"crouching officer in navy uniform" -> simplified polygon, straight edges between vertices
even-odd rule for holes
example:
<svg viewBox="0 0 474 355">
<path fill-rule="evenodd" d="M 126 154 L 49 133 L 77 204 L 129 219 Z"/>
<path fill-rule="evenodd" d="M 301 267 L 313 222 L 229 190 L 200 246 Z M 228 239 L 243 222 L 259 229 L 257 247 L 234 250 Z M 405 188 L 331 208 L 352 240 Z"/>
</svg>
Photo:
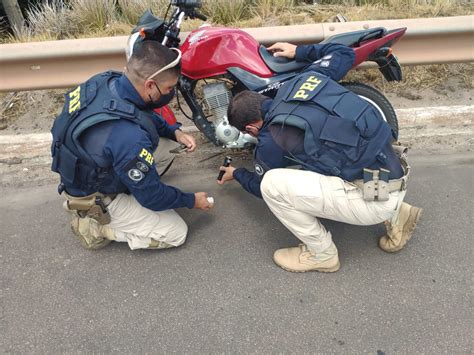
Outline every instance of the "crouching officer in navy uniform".
<svg viewBox="0 0 474 355">
<path fill-rule="evenodd" d="M 337 83 L 353 65 L 355 55 L 351 48 L 336 44 L 301 46 L 297 47 L 288 43 L 277 43 L 268 49 L 278 55 L 312 63 L 305 71 L 281 87 L 273 100 L 254 92 L 246 91 L 237 94 L 229 106 L 228 117 L 231 125 L 258 138 L 258 143 L 255 152 L 255 172 L 233 167 L 221 167 L 225 172 L 221 184 L 234 179 L 238 181 L 244 189 L 258 197 L 262 197 L 272 212 L 302 243 L 299 247 L 286 248 L 277 250 L 273 257 L 276 264 L 286 270 L 294 272 L 318 271 L 325 272 L 336 272 L 340 266 L 337 250 L 331 235 L 319 221 L 319 217 L 356 225 L 371 225 L 385 222 L 387 234 L 379 239 L 379 245 L 384 251 L 393 252 L 402 249 L 411 236 L 422 210 L 403 202 L 406 191 L 409 168 L 403 147 L 392 147 L 393 136 L 390 127 L 382 118 L 378 110 L 367 102 Z M 301 169 L 281 169 L 298 165 Z"/>
<path fill-rule="evenodd" d="M 172 98 L 180 72 L 180 52 L 166 47 L 155 41 L 144 41 L 136 44 L 124 74 L 110 71 L 96 75 L 67 94 L 64 109 L 55 121 L 52 130 L 52 170 L 60 174 L 59 192 L 67 197 L 64 206 L 72 215 L 72 229 L 83 245 L 90 249 L 99 249 L 112 241 L 127 242 L 131 249 L 147 248 L 152 249 L 176 247 L 185 242 L 188 229 L 186 223 L 173 209 L 183 207 L 207 210 L 212 208 L 205 192 L 187 193 L 163 183 L 160 178 L 172 162 L 173 156 L 169 151 L 180 143 L 186 146 L 189 153 L 196 149 L 195 138 L 182 132 L 177 125 L 171 126 L 153 112 L 154 108 L 166 105 Z"/>
</svg>

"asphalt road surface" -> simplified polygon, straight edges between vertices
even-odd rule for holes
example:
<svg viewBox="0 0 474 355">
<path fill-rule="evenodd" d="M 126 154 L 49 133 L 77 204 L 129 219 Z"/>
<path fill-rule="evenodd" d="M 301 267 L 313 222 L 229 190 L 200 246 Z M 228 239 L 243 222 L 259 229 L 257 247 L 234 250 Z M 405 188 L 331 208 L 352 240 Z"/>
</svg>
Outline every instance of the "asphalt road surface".
<svg viewBox="0 0 474 355">
<path fill-rule="evenodd" d="M 53 185 L 30 188 L 2 188 L 0 192 L 0 266 L 0 352 L 84 352 L 91 353 L 128 352 L 217 353 L 221 352 L 362 353 L 470 353 L 473 348 L 472 284 L 473 228 L 473 154 L 467 153 L 445 156 L 412 156 L 413 173 L 406 200 L 425 209 L 421 222 L 408 246 L 397 254 L 386 254 L 377 247 L 377 237 L 383 233 L 383 226 L 357 227 L 329 221 L 325 224 L 332 232 L 340 253 L 341 269 L 335 274 L 308 273 L 295 274 L 284 271 L 274 264 L 271 257 L 276 248 L 298 245 L 298 241 L 274 218 L 263 202 L 244 192 L 237 183 L 223 187 L 214 184 L 217 170 L 206 166 L 195 172 L 177 167 L 169 172 L 166 181 L 189 191 L 206 190 L 216 199 L 215 209 L 209 213 L 184 209 L 178 211 L 190 225 L 188 241 L 180 248 L 161 251 L 130 251 L 125 244 L 115 243 L 99 251 L 89 251 L 82 248 L 70 231 L 68 216 L 61 208 L 61 201 Z"/>
</svg>

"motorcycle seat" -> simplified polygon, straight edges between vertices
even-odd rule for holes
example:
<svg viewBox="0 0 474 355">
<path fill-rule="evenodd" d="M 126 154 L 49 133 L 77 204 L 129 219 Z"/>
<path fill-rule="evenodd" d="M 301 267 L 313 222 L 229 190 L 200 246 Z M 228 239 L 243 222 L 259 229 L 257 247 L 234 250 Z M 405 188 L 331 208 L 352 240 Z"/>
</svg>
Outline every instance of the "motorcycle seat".
<svg viewBox="0 0 474 355">
<path fill-rule="evenodd" d="M 245 87 L 249 90 L 260 92 L 266 95 L 274 93 L 274 91 L 282 85 L 282 83 L 288 80 L 298 74 L 298 72 L 295 72 L 278 74 L 268 78 L 262 78 L 241 68 L 237 67 L 229 67 L 227 70 Z"/>
<path fill-rule="evenodd" d="M 330 37 L 319 43 L 321 44 L 330 43 L 334 43 L 341 44 L 352 47 L 354 46 L 358 46 L 361 42 L 366 41 L 371 39 L 380 38 L 384 36 L 387 32 L 385 28 L 381 27 L 370 29 L 338 34 Z"/>
<path fill-rule="evenodd" d="M 264 61 L 271 71 L 275 73 L 282 73 L 298 71 L 309 64 L 305 62 L 297 62 L 284 57 L 274 57 L 273 54 L 268 51 L 264 45 L 260 45 L 259 50 L 260 55 Z"/>
</svg>

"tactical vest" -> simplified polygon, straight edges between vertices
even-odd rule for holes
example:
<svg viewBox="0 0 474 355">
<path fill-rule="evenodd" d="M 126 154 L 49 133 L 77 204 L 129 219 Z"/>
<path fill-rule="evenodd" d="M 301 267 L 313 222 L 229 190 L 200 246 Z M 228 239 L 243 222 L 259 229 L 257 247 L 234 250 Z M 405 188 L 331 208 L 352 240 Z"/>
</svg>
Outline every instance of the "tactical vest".
<svg viewBox="0 0 474 355">
<path fill-rule="evenodd" d="M 121 73 L 109 71 L 94 76 L 87 81 L 65 95 L 65 104 L 62 112 L 56 119 L 51 130 L 53 140 L 51 148 L 52 158 L 51 170 L 60 174 L 62 186 L 92 192 L 100 191 L 101 184 L 109 178 L 111 173 L 111 167 L 101 169 L 81 145 L 79 141 L 80 135 L 89 128 L 102 122 L 113 120 L 126 119 L 137 124 L 149 134 L 155 150 L 158 144 L 159 136 L 153 120 L 152 114 L 141 111 L 132 104 L 120 98 L 117 94 L 114 85 L 115 80 L 120 77 Z M 99 145 L 106 142 L 98 142 Z"/>
<path fill-rule="evenodd" d="M 338 176 L 347 181 L 351 181 L 361 176 L 363 168 L 383 166 L 387 157 L 384 151 L 391 140 L 391 130 L 376 108 L 350 91 L 324 75 L 313 71 L 309 71 L 299 75 L 279 90 L 266 116 L 266 124 L 290 125 L 304 130 L 304 153 L 288 157 L 301 165 L 306 169 L 330 176 Z"/>
</svg>

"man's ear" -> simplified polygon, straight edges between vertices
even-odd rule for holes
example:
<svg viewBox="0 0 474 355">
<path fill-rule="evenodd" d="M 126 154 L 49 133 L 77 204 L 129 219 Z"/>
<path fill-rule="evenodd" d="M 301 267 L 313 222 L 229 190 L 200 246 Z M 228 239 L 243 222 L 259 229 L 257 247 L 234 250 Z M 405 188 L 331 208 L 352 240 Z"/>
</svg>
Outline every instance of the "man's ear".
<svg viewBox="0 0 474 355">
<path fill-rule="evenodd" d="M 249 124 L 245 126 L 245 131 L 249 134 L 255 137 L 258 135 L 259 131 L 257 127 L 251 124 Z"/>
<path fill-rule="evenodd" d="M 154 86 L 154 81 L 152 80 L 146 80 L 144 84 L 145 88 L 149 89 L 150 91 Z"/>
</svg>

